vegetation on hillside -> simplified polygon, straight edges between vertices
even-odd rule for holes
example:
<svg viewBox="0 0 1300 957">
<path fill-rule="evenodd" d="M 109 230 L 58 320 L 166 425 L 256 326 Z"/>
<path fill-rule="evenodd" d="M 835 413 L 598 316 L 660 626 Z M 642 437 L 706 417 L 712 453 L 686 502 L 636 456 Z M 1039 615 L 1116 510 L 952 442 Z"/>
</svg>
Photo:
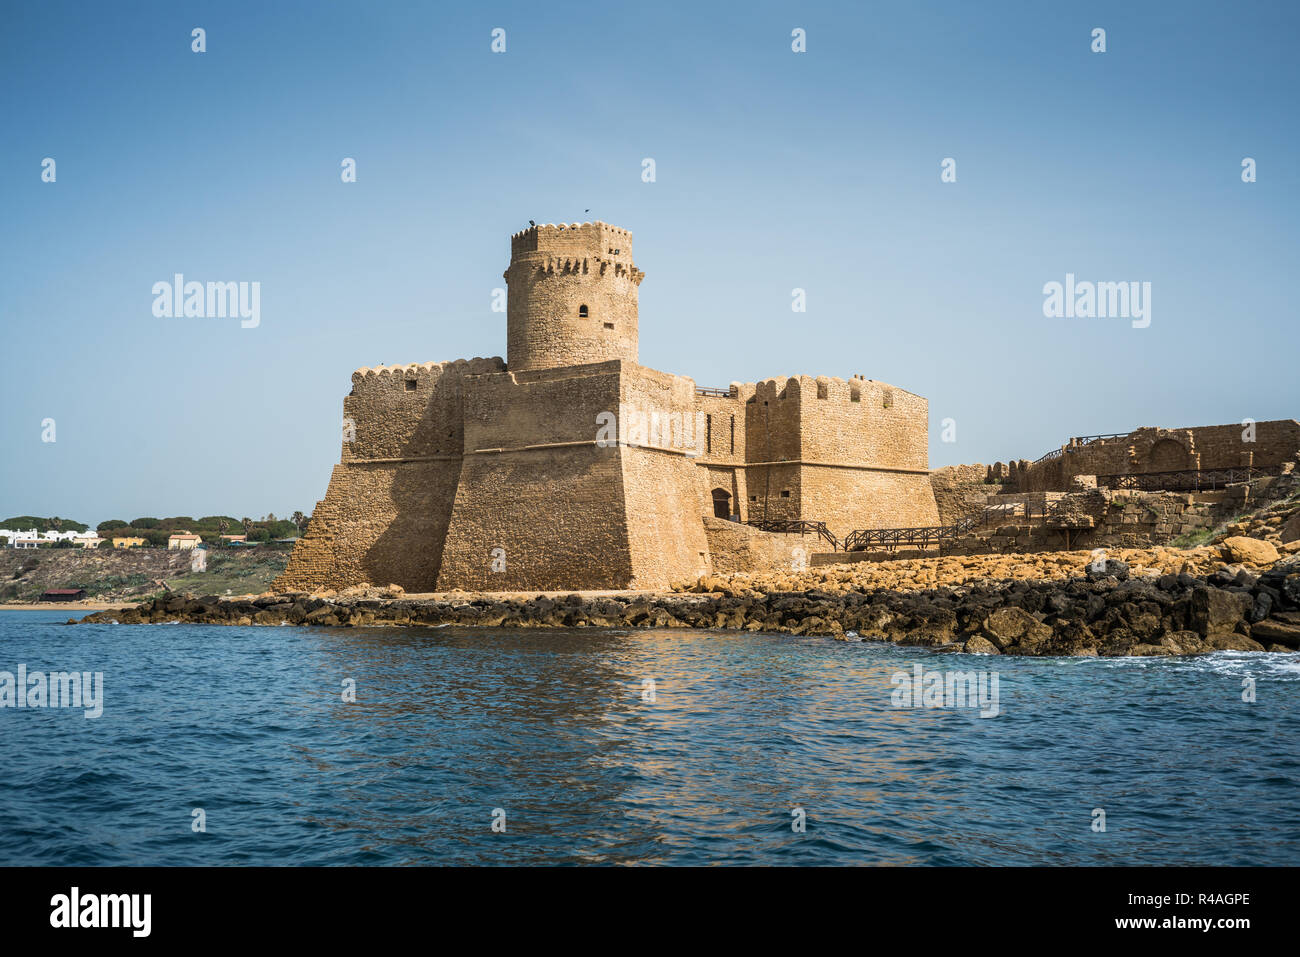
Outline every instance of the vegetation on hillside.
<svg viewBox="0 0 1300 957">
<path fill-rule="evenodd" d="M 249 542 L 267 542 L 279 539 L 299 537 L 306 528 L 309 520 L 302 512 L 296 512 L 288 519 L 278 518 L 272 513 L 258 519 L 218 515 L 205 516 L 140 517 L 131 520 L 111 519 L 98 523 L 97 530 L 102 537 L 142 537 L 151 545 L 166 546 L 169 535 L 184 532 L 200 535 L 205 543 L 218 543 L 222 535 L 246 535 Z"/>
<path fill-rule="evenodd" d="M 88 525 L 71 520 L 57 517 L 43 518 L 32 516 L 18 516 L 0 520 L 0 528 L 4 528 L 17 531 L 25 531 L 35 528 L 38 534 L 48 531 L 68 531 L 83 532 L 89 529 Z"/>
</svg>

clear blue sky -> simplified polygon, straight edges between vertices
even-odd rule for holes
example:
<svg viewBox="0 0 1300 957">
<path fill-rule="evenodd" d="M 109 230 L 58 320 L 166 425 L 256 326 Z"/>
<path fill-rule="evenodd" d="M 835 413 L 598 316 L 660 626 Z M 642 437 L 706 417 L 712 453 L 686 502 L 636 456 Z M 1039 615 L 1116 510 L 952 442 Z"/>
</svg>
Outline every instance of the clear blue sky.
<svg viewBox="0 0 1300 957">
<path fill-rule="evenodd" d="M 1076 434 L 1297 416 L 1297 62 L 1298 3 L 518 3 L 42 3 L 8 4 L 0 22 L 0 312 L 4 358 L 0 401 L 0 517 L 26 513 L 79 519 L 311 511 L 338 456 L 342 399 L 358 366 L 505 354 L 504 316 L 489 309 L 508 259 L 508 236 L 528 223 L 600 219 L 632 229 L 641 269 L 641 362 L 713 386 L 786 374 L 868 375 L 930 398 L 932 466 L 1036 456 Z M 179 271 L 191 279 L 260 281 L 261 326 L 243 330 L 235 320 L 155 319 L 151 286 Z M 1070 272 L 1085 280 L 1152 282 L 1152 322 L 1044 318 L 1042 286 Z M 342 158 L 357 159 L 358 183 L 340 182 Z M 207 29 L 207 53 L 191 53 L 190 30 Z M 1107 29 L 1107 53 L 1090 52 L 1092 28 Z M 957 183 L 939 182 L 944 157 L 957 159 Z M 790 52 L 792 28 L 807 30 L 807 53 Z M 791 313 L 792 288 L 807 290 L 808 312 Z M 490 52 L 492 28 L 506 29 L 507 53 Z M 1257 159 L 1258 183 L 1240 181 L 1245 156 Z M 57 182 L 41 182 L 42 158 L 57 160 Z M 657 182 L 641 182 L 642 158 L 656 159 Z M 957 420 L 957 443 L 939 440 L 946 417 Z M 56 443 L 41 442 L 44 418 L 56 420 Z"/>
</svg>

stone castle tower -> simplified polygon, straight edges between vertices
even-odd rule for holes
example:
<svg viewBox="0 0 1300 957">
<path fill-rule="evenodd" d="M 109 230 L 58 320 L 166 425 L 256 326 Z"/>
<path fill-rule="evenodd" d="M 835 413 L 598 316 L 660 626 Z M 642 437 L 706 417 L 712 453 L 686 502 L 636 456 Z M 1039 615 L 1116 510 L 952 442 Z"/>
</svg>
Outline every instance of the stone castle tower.
<svg viewBox="0 0 1300 957">
<path fill-rule="evenodd" d="M 938 516 L 928 476 L 928 406 L 920 396 L 870 379 L 798 376 L 698 389 L 692 379 L 650 369 L 638 364 L 638 289 L 644 275 L 633 262 L 630 232 L 598 222 L 535 226 L 514 235 L 506 278 L 508 357 L 358 369 L 344 403 L 344 443 L 326 493 L 276 586 L 282 590 L 396 583 L 410 592 L 659 588 L 709 572 L 788 566 L 829 544 L 768 530 L 785 522 L 822 521 L 840 538 L 854 529 L 936 524 Z"/>
<path fill-rule="evenodd" d="M 645 274 L 633 264 L 631 233 L 600 222 L 586 224 L 534 226 L 511 237 L 511 262 L 504 275 L 508 287 L 507 340 L 509 368 L 516 371 L 578 365 L 614 359 L 638 361 L 638 288 Z"/>
</svg>

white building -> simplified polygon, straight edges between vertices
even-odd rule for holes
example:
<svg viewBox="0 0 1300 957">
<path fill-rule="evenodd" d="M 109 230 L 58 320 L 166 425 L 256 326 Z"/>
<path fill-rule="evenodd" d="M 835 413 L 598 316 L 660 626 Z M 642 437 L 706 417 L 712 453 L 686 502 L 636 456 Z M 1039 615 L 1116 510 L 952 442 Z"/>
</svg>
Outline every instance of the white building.
<svg viewBox="0 0 1300 957">
<path fill-rule="evenodd" d="M 8 529 L 0 528 L 0 536 L 7 539 L 10 547 L 33 548 L 43 544 L 51 544 L 65 540 L 82 547 L 97 547 L 100 540 L 96 532 L 89 530 L 84 532 L 48 530 L 39 534 L 36 529 Z"/>
</svg>

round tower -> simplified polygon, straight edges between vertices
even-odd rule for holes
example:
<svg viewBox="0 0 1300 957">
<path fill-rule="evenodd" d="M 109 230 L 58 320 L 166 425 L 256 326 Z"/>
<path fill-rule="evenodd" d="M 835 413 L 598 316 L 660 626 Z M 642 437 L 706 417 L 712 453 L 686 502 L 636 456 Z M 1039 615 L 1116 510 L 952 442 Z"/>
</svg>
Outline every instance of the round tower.
<svg viewBox="0 0 1300 957">
<path fill-rule="evenodd" d="M 504 275 L 507 285 L 507 367 L 512 371 L 551 368 L 621 359 L 636 362 L 638 357 L 638 287 L 644 275 L 633 263 L 631 234 L 626 230 L 600 222 L 534 226 L 511 237 L 511 261 Z"/>
</svg>

